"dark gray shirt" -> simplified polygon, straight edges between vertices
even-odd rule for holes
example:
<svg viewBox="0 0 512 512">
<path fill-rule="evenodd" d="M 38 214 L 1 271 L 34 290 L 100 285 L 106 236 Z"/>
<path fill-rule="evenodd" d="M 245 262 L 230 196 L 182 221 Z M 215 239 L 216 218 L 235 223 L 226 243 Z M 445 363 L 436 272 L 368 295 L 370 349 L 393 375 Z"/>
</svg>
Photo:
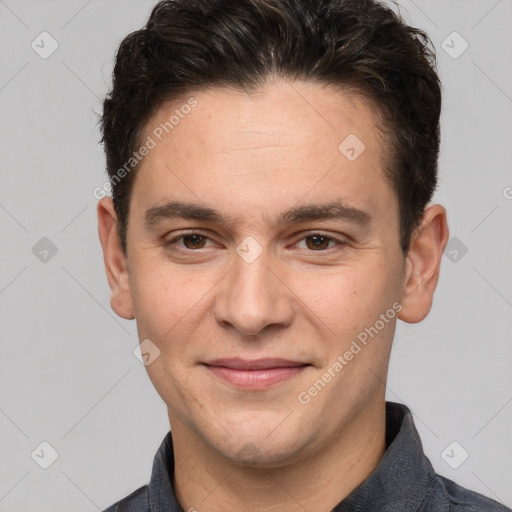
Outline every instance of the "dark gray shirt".
<svg viewBox="0 0 512 512">
<path fill-rule="evenodd" d="M 464 488 L 444 477 L 436 474 L 429 460 L 424 454 L 421 441 L 415 426 L 411 412 L 405 405 L 386 401 L 386 451 L 378 466 L 365 480 L 334 508 L 333 512 L 512 512 L 510 508 L 482 495 Z M 174 461 L 171 431 L 164 439 L 154 459 L 150 484 L 141 487 L 128 496 L 109 507 L 103 512 L 184 512 L 176 500 L 173 485 Z"/>
</svg>

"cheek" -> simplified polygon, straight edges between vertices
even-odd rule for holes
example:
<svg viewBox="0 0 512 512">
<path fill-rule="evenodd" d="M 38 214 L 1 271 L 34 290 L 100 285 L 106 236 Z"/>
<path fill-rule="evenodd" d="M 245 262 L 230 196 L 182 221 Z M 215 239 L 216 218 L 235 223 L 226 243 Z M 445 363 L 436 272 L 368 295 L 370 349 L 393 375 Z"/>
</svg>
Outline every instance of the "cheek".
<svg viewBox="0 0 512 512">
<path fill-rule="evenodd" d="M 301 290 L 297 294 L 303 303 L 320 319 L 337 335 L 351 334 L 375 322 L 379 315 L 387 310 L 395 300 L 396 279 L 393 283 L 393 270 L 381 262 L 375 261 L 336 268 L 314 278 L 306 278 L 296 275 L 294 290 Z"/>
<path fill-rule="evenodd" d="M 131 290 L 138 330 L 140 336 L 154 340 L 158 345 L 165 345 L 165 341 L 171 338 L 175 338 L 174 333 L 183 331 L 202 307 L 210 288 L 204 279 L 196 279 L 189 274 L 169 265 L 149 261 L 143 262 L 137 266 L 137 271 L 132 277 Z"/>
</svg>

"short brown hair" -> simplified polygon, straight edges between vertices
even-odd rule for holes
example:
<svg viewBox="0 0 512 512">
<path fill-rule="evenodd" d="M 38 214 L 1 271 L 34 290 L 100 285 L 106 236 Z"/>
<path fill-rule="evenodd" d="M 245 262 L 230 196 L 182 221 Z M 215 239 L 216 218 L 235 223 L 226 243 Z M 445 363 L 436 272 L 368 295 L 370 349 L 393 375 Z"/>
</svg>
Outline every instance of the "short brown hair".
<svg viewBox="0 0 512 512">
<path fill-rule="evenodd" d="M 125 251 L 130 196 L 136 167 L 121 180 L 115 175 L 141 144 L 141 137 L 150 118 L 164 102 L 214 86 L 249 90 L 261 85 L 273 74 L 289 80 L 302 80 L 331 85 L 357 92 L 372 101 L 383 120 L 387 144 L 391 151 L 386 163 L 386 175 L 396 192 L 399 204 L 400 240 L 404 254 L 408 251 L 411 235 L 436 187 L 440 135 L 441 85 L 436 71 L 435 52 L 429 37 L 421 30 L 408 26 L 397 12 L 378 0 L 164 0 L 156 4 L 145 27 L 126 36 L 117 51 L 113 73 L 113 87 L 104 101 L 101 130 L 121 242 Z"/>
</svg>

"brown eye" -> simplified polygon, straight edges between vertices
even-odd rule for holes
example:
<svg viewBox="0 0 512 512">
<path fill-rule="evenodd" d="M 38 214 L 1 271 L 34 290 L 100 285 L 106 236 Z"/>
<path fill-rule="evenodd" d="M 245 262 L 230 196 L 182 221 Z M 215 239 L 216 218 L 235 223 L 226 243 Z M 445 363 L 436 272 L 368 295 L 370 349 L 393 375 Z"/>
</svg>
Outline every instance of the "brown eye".
<svg viewBox="0 0 512 512">
<path fill-rule="evenodd" d="M 311 250 L 321 250 L 329 248 L 329 243 L 333 241 L 331 238 L 321 235 L 312 235 L 305 238 L 307 248 Z"/>
<path fill-rule="evenodd" d="M 181 237 L 183 240 L 183 245 L 188 249 L 197 249 L 205 247 L 206 237 L 199 234 L 192 234 L 190 235 L 185 235 Z"/>
<path fill-rule="evenodd" d="M 176 233 L 174 237 L 168 240 L 164 240 L 163 245 L 166 250 L 176 252 L 186 253 L 190 254 L 194 252 L 199 252 L 200 249 L 216 246 L 208 235 L 200 232 L 192 231 Z"/>
</svg>

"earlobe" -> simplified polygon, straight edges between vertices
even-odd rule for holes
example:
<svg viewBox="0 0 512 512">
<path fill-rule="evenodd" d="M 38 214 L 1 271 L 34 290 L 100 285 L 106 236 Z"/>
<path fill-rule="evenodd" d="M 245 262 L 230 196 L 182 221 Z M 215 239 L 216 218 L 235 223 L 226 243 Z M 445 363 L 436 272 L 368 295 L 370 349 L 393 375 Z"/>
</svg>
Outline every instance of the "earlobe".
<svg viewBox="0 0 512 512">
<path fill-rule="evenodd" d="M 122 248 L 117 229 L 117 218 L 111 197 L 105 197 L 100 200 L 97 205 L 98 223 L 98 231 L 103 253 L 104 262 L 108 281 L 111 291 L 111 308 L 121 317 L 127 319 L 133 319 L 134 315 L 127 264 L 127 260 Z"/>
<path fill-rule="evenodd" d="M 409 323 L 419 322 L 425 318 L 431 309 L 434 292 L 438 281 L 442 256 L 448 239 L 449 234 L 445 209 L 440 205 L 432 205 L 425 210 L 422 221 L 413 234 L 409 251 L 407 256 L 404 286 L 401 303 L 403 308 L 397 318 Z"/>
</svg>

